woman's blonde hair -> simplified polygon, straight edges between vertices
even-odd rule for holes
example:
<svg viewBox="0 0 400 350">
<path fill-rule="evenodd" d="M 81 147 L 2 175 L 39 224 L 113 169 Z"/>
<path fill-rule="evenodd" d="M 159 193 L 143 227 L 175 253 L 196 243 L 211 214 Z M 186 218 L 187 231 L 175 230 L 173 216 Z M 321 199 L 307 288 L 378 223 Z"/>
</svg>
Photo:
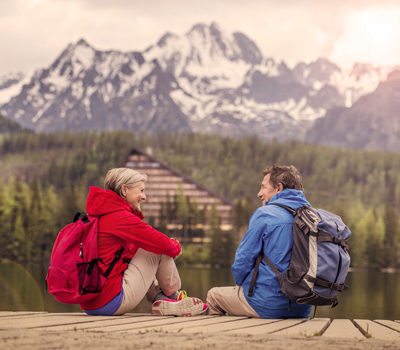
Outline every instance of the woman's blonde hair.
<svg viewBox="0 0 400 350">
<path fill-rule="evenodd" d="M 129 168 L 113 168 L 107 172 L 104 182 L 104 186 L 106 190 L 109 189 L 113 191 L 122 196 L 121 189 L 123 185 L 138 185 L 140 181 L 146 182 L 148 177 L 144 174 Z"/>
</svg>

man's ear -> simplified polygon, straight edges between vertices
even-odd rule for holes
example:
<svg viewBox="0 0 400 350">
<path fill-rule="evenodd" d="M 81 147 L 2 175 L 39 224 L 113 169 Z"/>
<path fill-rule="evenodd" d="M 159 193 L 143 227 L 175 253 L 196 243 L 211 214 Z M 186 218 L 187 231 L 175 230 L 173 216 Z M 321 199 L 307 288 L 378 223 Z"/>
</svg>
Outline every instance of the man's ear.
<svg viewBox="0 0 400 350">
<path fill-rule="evenodd" d="M 277 188 L 278 192 L 284 191 L 282 190 L 284 189 L 282 183 L 278 183 L 277 186 Z"/>
</svg>

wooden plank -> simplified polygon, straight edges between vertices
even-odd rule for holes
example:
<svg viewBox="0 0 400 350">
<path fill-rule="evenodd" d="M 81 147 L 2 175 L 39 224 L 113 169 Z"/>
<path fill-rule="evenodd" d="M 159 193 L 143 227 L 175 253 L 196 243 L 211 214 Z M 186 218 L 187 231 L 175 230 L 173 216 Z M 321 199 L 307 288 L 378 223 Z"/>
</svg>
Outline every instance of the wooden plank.
<svg viewBox="0 0 400 350">
<path fill-rule="evenodd" d="M 221 322 L 216 324 L 206 325 L 199 327 L 192 327 L 183 329 L 181 333 L 194 333 L 199 332 L 203 333 L 226 332 L 257 326 L 264 325 L 270 323 L 271 321 L 266 319 L 256 318 L 246 318 L 236 317 L 238 318 L 228 322 Z"/>
<path fill-rule="evenodd" d="M 346 319 L 334 319 L 331 323 L 327 329 L 322 335 L 322 337 L 348 338 L 359 339 L 365 339 L 364 335 L 362 334 L 350 320 Z"/>
<path fill-rule="evenodd" d="M 199 316 L 198 318 L 190 317 L 187 318 L 189 322 L 184 323 L 180 322 L 162 325 L 158 325 L 157 329 L 161 331 L 170 332 L 180 332 L 186 329 L 191 329 L 193 333 L 200 332 L 202 327 L 210 325 L 215 325 L 227 322 L 235 321 L 239 319 L 247 319 L 247 317 L 227 316 L 215 316 L 211 317 L 205 316 Z M 150 327 L 147 329 L 154 328 L 155 327 Z"/>
<path fill-rule="evenodd" d="M 60 315 L 54 314 L 42 315 L 40 314 L 33 317 L 29 316 L 22 318 L 15 317 L 11 319 L 4 320 L 0 318 L 0 329 L 8 329 L 23 328 L 28 329 L 35 328 L 39 328 L 57 325 L 62 324 L 72 324 L 79 323 L 92 322 L 104 319 L 116 318 L 112 316 L 89 316 L 84 314 L 76 315 L 66 315 L 68 314 Z"/>
<path fill-rule="evenodd" d="M 228 331 L 228 333 L 243 334 L 250 334 L 254 335 L 267 334 L 279 331 L 289 327 L 291 327 L 306 321 L 305 319 L 268 319 L 269 322 L 265 324 L 256 326 Z"/>
<path fill-rule="evenodd" d="M 355 319 L 354 321 L 355 323 L 367 337 L 371 336 L 370 337 L 378 339 L 387 340 L 400 340 L 400 333 L 394 330 L 384 326 L 380 324 L 370 320 Z"/>
<path fill-rule="evenodd" d="M 88 330 L 92 329 L 99 330 L 104 330 L 103 328 L 108 329 L 113 326 L 123 326 L 127 324 L 129 325 L 138 323 L 143 322 L 154 320 L 155 317 L 161 317 L 152 315 L 136 317 L 138 316 L 109 316 L 103 319 L 99 319 L 95 318 L 89 322 L 81 323 L 61 324 L 46 326 L 46 330 L 80 330 L 84 329 Z M 171 316 L 163 318 L 169 318 L 173 316 Z"/>
<path fill-rule="evenodd" d="M 25 319 L 41 317 L 66 316 L 68 317 L 73 316 L 79 316 L 86 315 L 86 314 L 82 312 L 76 313 L 58 313 L 38 312 L 30 312 L 24 313 L 23 312 L 13 315 L 7 315 L 3 316 L 0 320 L 7 319 L 21 319 L 21 318 Z"/>
<path fill-rule="evenodd" d="M 287 328 L 274 332 L 274 334 L 279 335 L 294 336 L 313 337 L 311 336 L 321 335 L 330 324 L 330 318 L 314 318 L 308 321 L 295 325 L 292 327 Z"/>
<path fill-rule="evenodd" d="M 374 322 L 376 322 L 380 324 L 390 328 L 396 331 L 400 332 L 400 323 L 394 321 L 388 320 L 374 320 Z"/>
<path fill-rule="evenodd" d="M 213 315 L 197 315 L 199 316 L 183 317 L 177 317 L 171 318 L 167 320 L 163 320 L 155 322 L 149 322 L 148 324 L 140 325 L 140 327 L 136 327 L 128 329 L 121 331 L 132 333 L 145 333 L 150 331 L 167 332 L 179 332 L 183 329 L 190 328 L 192 324 L 196 324 L 198 322 L 206 322 L 207 324 L 214 321 L 212 320 L 219 316 Z"/>
<path fill-rule="evenodd" d="M 365 339 L 364 334 L 368 332 L 373 338 L 394 341 L 400 341 L 400 321 L 380 320 L 354 320 L 354 324 L 349 320 L 334 320 L 330 323 L 329 318 L 317 318 L 312 320 L 298 319 L 276 320 L 229 316 L 204 315 L 189 317 L 158 316 L 144 313 L 129 313 L 122 316 L 89 316 L 81 312 L 67 313 L 55 313 L 20 311 L 0 311 L 0 329 L 27 329 L 42 328 L 48 330 L 79 330 L 113 332 L 124 332 L 139 333 L 151 330 L 157 330 L 169 332 L 196 333 L 204 333 L 223 332 L 233 334 L 266 334 L 273 333 L 277 335 L 311 337 L 323 331 L 322 337 Z"/>
<path fill-rule="evenodd" d="M 46 313 L 47 315 L 47 312 L 38 312 L 20 311 L 0 311 L 0 317 L 7 317 L 24 316 L 29 315 L 44 314 Z"/>
<path fill-rule="evenodd" d="M 143 322 L 132 322 L 119 325 L 113 325 L 105 327 L 101 326 L 100 327 L 90 328 L 91 331 L 114 331 L 129 331 L 131 332 L 142 331 L 145 329 L 150 329 L 159 328 L 164 325 L 174 324 L 179 323 L 186 322 L 192 320 L 206 320 L 210 318 L 209 316 L 202 315 L 190 317 L 161 316 L 160 316 L 153 315 L 149 317 L 149 319 Z"/>
</svg>

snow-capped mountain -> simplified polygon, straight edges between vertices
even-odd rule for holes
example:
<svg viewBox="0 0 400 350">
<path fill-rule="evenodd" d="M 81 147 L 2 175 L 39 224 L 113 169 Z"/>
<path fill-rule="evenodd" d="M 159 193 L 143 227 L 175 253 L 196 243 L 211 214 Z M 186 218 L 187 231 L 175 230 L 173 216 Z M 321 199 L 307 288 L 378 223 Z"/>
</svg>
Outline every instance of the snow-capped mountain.
<svg viewBox="0 0 400 350">
<path fill-rule="evenodd" d="M 384 82 L 380 83 L 377 89 L 373 92 L 362 97 L 349 108 L 336 108 L 329 111 L 325 118 L 318 119 L 307 133 L 307 139 L 311 142 L 327 145 L 374 150 L 400 150 L 400 118 L 399 114 L 400 106 L 400 70 L 392 72 Z"/>
<path fill-rule="evenodd" d="M 4 75 L 0 76 L 0 104 L 8 102 L 11 98 L 19 93 L 21 89 L 24 82 L 25 75 L 21 72 L 14 73 L 8 73 Z"/>
<path fill-rule="evenodd" d="M 122 129 L 145 130 L 153 132 L 163 129 L 167 130 L 173 130 L 177 127 L 182 130 L 191 131 L 187 124 L 187 119 L 174 104 L 169 96 L 173 84 L 177 85 L 172 75 L 162 70 L 156 61 L 145 62 L 142 55 L 138 52 L 124 53 L 116 51 L 97 51 L 82 39 L 75 44 L 69 45 L 53 63 L 49 68 L 37 71 L 28 84 L 24 85 L 20 94 L 1 107 L 0 112 L 6 116 L 14 119 L 24 126 L 39 131 L 44 131 L 98 129 Z M 168 124 L 159 119 L 169 115 L 173 116 Z"/>
<path fill-rule="evenodd" d="M 322 58 L 308 64 L 304 63 L 297 64 L 293 71 L 298 81 L 302 84 L 314 90 L 316 95 L 328 90 L 337 95 L 337 98 L 345 100 L 343 101 L 338 100 L 329 107 L 341 105 L 349 107 L 362 96 L 375 90 L 379 83 L 386 79 L 389 73 L 397 68 L 395 67 L 376 67 L 370 64 L 357 63 L 350 69 L 343 69 L 328 60 Z M 336 91 L 331 90 L 333 87 Z"/>
<path fill-rule="evenodd" d="M 176 130 L 183 132 L 195 131 L 236 136 L 255 134 L 263 138 L 293 139 L 303 139 L 316 119 L 324 117 L 327 111 L 333 108 L 351 106 L 361 96 L 371 92 L 385 79 L 389 69 L 356 64 L 349 72 L 323 58 L 311 63 L 300 63 L 292 69 L 285 64 L 263 55 L 255 43 L 243 33 L 226 33 L 216 23 L 210 25 L 196 24 L 184 35 L 165 33 L 159 41 L 142 52 L 101 51 L 94 48 L 82 39 L 76 43 L 69 45 L 49 67 L 37 71 L 18 93 L 0 107 L 0 114 L 17 121 L 24 126 L 39 131 L 98 129 L 126 129 L 151 132 Z"/>
</svg>

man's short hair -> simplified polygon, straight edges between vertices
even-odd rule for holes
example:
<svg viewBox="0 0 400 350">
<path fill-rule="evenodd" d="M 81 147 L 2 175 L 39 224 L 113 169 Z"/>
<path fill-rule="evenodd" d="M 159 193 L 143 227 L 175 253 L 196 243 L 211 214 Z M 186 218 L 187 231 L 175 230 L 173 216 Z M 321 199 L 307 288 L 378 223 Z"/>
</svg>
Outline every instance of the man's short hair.
<svg viewBox="0 0 400 350">
<path fill-rule="evenodd" d="M 265 177 L 268 173 L 270 176 L 270 183 L 275 189 L 280 182 L 282 184 L 284 189 L 294 189 L 303 191 L 302 178 L 299 172 L 296 167 L 292 165 L 288 166 L 279 166 L 273 165 L 273 166 L 266 168 L 263 173 Z"/>
</svg>

